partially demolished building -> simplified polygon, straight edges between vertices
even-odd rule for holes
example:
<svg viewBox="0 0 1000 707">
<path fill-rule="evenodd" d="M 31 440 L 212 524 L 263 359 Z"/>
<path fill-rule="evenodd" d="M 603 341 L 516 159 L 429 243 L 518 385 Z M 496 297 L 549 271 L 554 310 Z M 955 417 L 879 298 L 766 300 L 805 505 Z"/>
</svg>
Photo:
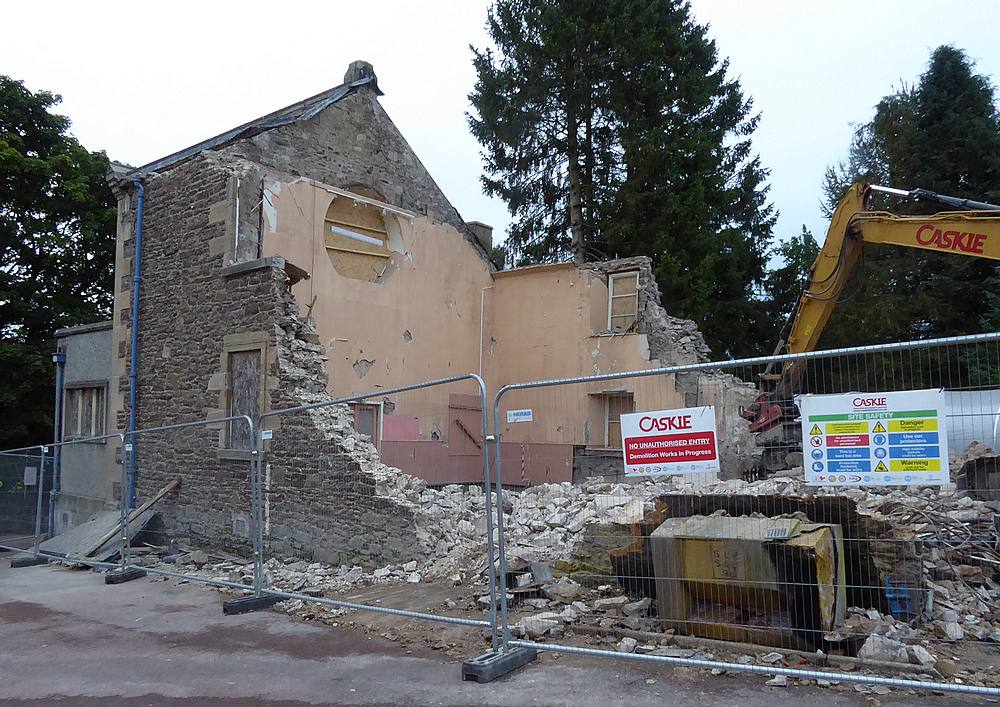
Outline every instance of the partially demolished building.
<svg viewBox="0 0 1000 707">
<path fill-rule="evenodd" d="M 110 389 L 104 399 L 106 432 L 128 429 L 131 341 L 137 341 L 136 428 L 264 412 L 317 400 L 478 371 L 492 390 L 514 381 L 633 370 L 706 360 L 708 351 L 694 323 L 670 317 L 663 309 L 646 257 L 585 265 L 555 264 L 500 271 L 490 262 L 491 228 L 462 220 L 381 107 L 378 82 L 370 64 L 354 62 L 341 85 L 137 169 L 117 165 L 109 177 L 118 196 L 118 240 Z M 695 376 L 652 387 L 585 391 L 574 424 L 546 424 L 544 400 L 535 401 L 536 421 L 505 428 L 502 454 L 518 462 L 515 484 L 568 481 L 619 471 L 621 435 L 607 422 L 623 412 L 716 403 L 725 440 L 740 439 L 736 409 L 754 394 L 744 385 L 720 385 L 721 377 Z M 482 480 L 478 443 L 464 432 L 482 428 L 479 401 L 454 392 L 446 403 L 375 398 L 339 412 L 341 421 L 302 419 L 302 429 L 275 431 L 275 446 L 296 441 L 300 449 L 314 449 L 313 438 L 329 442 L 330 428 L 350 438 L 339 466 L 356 469 L 360 448 L 370 443 L 382 461 L 435 484 Z M 218 424 L 211 442 L 173 439 L 163 449 L 165 472 L 178 463 L 246 461 L 251 443 L 242 424 Z M 202 528 L 222 500 L 238 492 L 221 470 L 208 488 L 183 489 L 173 500 L 180 524 Z M 152 494 L 164 480 L 156 472 L 157 441 L 138 439 L 138 496 Z M 120 493 L 118 468 L 109 465 L 101 494 L 113 505 Z M 132 323 L 132 289 L 140 281 L 138 322 Z M 743 453 L 728 454 L 735 475 Z M 136 240 L 139 225 L 143 244 L 137 267 Z"/>
<path fill-rule="evenodd" d="M 511 383 L 612 373 L 707 362 L 709 352 L 694 322 L 672 318 L 663 308 L 648 258 L 499 269 L 490 261 L 491 228 L 463 221 L 380 106 L 378 81 L 370 64 L 354 62 L 341 85 L 137 169 L 117 165 L 109 177 L 118 196 L 116 286 L 108 371 L 79 382 L 75 422 L 94 435 L 127 430 L 131 413 L 139 430 L 283 410 L 362 393 L 362 400 L 267 417 L 263 487 L 263 543 L 271 585 L 287 590 L 339 591 L 355 585 L 448 576 L 474 585 L 485 575 L 488 530 L 483 478 L 483 399 L 468 389 L 441 387 L 434 395 L 396 395 L 392 388 L 476 372 L 492 393 Z M 1000 620 L 993 620 L 1000 587 L 978 562 L 999 563 L 961 549 L 995 542 L 995 505 L 956 489 L 815 489 L 804 484 L 801 453 L 771 478 L 753 478 L 754 442 L 738 412 L 758 395 L 755 386 L 730 374 L 709 370 L 517 391 L 497 421 L 504 482 L 517 488 L 504 503 L 506 557 L 524 565 L 509 574 L 514 610 L 558 609 L 517 619 L 515 634 L 534 639 L 559 635 L 568 625 L 647 632 L 670 625 L 680 634 L 854 654 L 872 637 L 922 669 L 929 669 L 922 643 L 966 636 L 1000 642 Z M 254 442 L 244 424 L 231 421 L 142 433 L 134 441 L 137 498 L 150 498 L 178 477 L 184 481 L 157 503 L 168 544 L 244 553 L 250 545 L 250 461 Z M 707 405 L 715 407 L 721 478 L 674 477 L 622 478 L 621 414 Z M 117 506 L 125 450 L 112 437 L 95 457 L 104 465 L 64 484 L 56 502 L 70 525 L 101 505 Z M 180 557 L 244 583 L 247 562 L 197 563 L 190 553 Z M 63 456 L 63 474 L 85 474 L 74 449 Z M 88 331 L 64 332 L 62 347 L 71 355 Z M 967 534 L 957 546 L 942 540 L 942 528 Z M 932 618 L 918 630 L 908 622 Z"/>
</svg>

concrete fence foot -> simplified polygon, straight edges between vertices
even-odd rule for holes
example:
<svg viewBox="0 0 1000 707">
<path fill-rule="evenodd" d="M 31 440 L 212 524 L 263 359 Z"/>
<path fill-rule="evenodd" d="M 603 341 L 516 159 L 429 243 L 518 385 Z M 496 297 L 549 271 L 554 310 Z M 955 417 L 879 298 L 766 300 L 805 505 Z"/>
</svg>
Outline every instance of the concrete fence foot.
<svg viewBox="0 0 1000 707">
<path fill-rule="evenodd" d="M 12 559 L 10 563 L 10 568 L 19 568 L 43 565 L 48 563 L 48 558 L 42 557 L 21 557 Z"/>
<path fill-rule="evenodd" d="M 531 648 L 516 647 L 503 652 L 499 651 L 491 651 L 466 661 L 462 664 L 462 681 L 469 681 L 473 680 L 480 683 L 489 683 L 537 659 L 538 650 Z"/>
<path fill-rule="evenodd" d="M 251 596 L 228 600 L 223 601 L 223 613 L 227 615 L 241 614 L 268 608 L 283 600 L 281 597 L 266 595 L 259 596 Z"/>
<path fill-rule="evenodd" d="M 123 569 L 108 571 L 104 577 L 105 584 L 111 585 L 125 583 L 146 576 L 147 574 L 146 570 L 138 568 L 131 567 Z"/>
</svg>

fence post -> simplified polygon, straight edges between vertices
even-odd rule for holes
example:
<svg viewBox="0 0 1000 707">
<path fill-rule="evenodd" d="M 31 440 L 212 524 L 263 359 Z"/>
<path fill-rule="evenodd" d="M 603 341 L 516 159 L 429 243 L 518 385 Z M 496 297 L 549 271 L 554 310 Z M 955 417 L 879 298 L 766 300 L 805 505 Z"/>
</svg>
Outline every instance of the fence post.
<svg viewBox="0 0 1000 707">
<path fill-rule="evenodd" d="M 45 461 L 48 450 L 47 446 L 40 447 L 38 470 L 36 476 L 36 509 L 34 537 L 34 547 L 33 554 L 35 559 L 39 559 L 39 549 L 41 541 L 41 521 L 43 505 L 43 491 L 45 475 Z M 54 488 L 50 495 L 50 509 L 55 500 Z M 51 524 L 47 531 L 49 536 L 53 535 Z"/>
<path fill-rule="evenodd" d="M 263 515 L 262 511 L 263 489 L 263 466 L 264 462 L 263 441 L 263 433 L 262 429 L 257 429 L 254 438 L 254 448 L 252 452 L 250 473 L 251 509 L 250 517 L 252 542 L 253 578 L 254 596 L 261 597 L 263 588 Z"/>
<path fill-rule="evenodd" d="M 263 450 L 263 433 L 259 419 L 256 423 L 246 415 L 236 419 L 245 420 L 249 427 L 249 438 L 252 442 L 248 475 L 250 496 L 249 534 L 251 539 L 253 566 L 253 585 L 251 595 L 223 601 L 223 613 L 228 615 L 245 613 L 269 607 L 283 599 L 263 589 L 263 481 L 262 466 L 264 457 Z"/>
<path fill-rule="evenodd" d="M 508 589 L 507 582 L 507 565 L 505 541 L 504 504 L 503 497 L 501 456 L 502 440 L 499 417 L 500 402 L 505 389 L 501 388 L 494 401 L 493 412 L 493 418 L 495 445 L 494 480 L 497 497 L 497 516 L 500 592 L 499 596 L 502 616 L 502 625 L 503 645 L 506 650 L 511 639 L 509 623 L 509 608 L 507 598 Z"/>
<path fill-rule="evenodd" d="M 127 491 L 129 460 L 134 458 L 135 432 L 118 433 L 122 445 L 120 482 L 121 486 L 120 501 L 121 517 L 120 522 L 121 532 L 120 565 L 118 569 L 108 571 L 105 575 L 105 584 L 119 584 L 146 576 L 147 571 L 139 567 L 131 567 L 131 561 L 129 531 L 129 518 L 131 510 Z"/>
<path fill-rule="evenodd" d="M 532 647 L 510 646 L 509 616 L 507 598 L 507 566 L 505 553 L 501 467 L 501 438 L 499 432 L 498 412 L 500 397 L 503 392 L 502 387 L 494 402 L 493 415 L 493 433 L 496 504 L 498 570 L 490 563 L 492 622 L 495 638 L 496 632 L 496 615 L 497 591 L 501 608 L 502 636 L 499 647 L 494 642 L 494 651 L 465 662 L 462 668 L 463 680 L 474 680 L 481 683 L 490 682 L 519 668 L 536 659 L 538 651 Z M 493 540 L 490 525 L 490 495 L 487 458 L 485 465 L 487 477 L 486 508 L 489 551 L 492 555 Z M 487 423 L 484 403 L 483 419 L 485 428 Z M 488 447 L 484 440 L 484 451 Z M 498 577 L 493 579 L 495 571 Z"/>
<path fill-rule="evenodd" d="M 496 579 L 497 569 L 496 556 L 494 552 L 492 505 L 492 492 L 491 488 L 489 459 L 490 455 L 489 446 L 493 438 L 489 433 L 488 418 L 488 397 L 486 385 L 481 376 L 473 375 L 480 389 L 482 417 L 483 464 L 485 503 L 487 563 L 489 576 L 491 647 L 495 652 L 499 647 L 499 640 L 497 622 L 498 613 L 497 608 Z"/>
</svg>

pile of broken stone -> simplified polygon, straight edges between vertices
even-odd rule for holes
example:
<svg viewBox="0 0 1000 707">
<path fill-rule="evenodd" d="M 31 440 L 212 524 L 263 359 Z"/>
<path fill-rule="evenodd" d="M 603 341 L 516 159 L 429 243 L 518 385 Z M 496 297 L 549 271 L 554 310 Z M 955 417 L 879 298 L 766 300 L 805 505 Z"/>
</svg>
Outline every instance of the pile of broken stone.
<svg viewBox="0 0 1000 707">
<path fill-rule="evenodd" d="M 858 655 L 866 659 L 929 665 L 937 658 L 924 647 L 969 639 L 1000 643 L 1000 587 L 987 567 L 1000 565 L 1000 557 L 989 549 L 995 540 L 993 507 L 950 485 L 940 488 L 830 489 L 804 486 L 801 470 L 789 470 L 767 479 L 714 481 L 682 476 L 647 478 L 631 483 L 608 483 L 598 479 L 582 484 L 546 484 L 503 493 L 506 557 L 553 563 L 568 560 L 593 524 L 629 525 L 643 519 L 660 496 L 681 494 L 809 497 L 823 495 L 848 496 L 860 514 L 891 523 L 922 545 L 926 586 L 934 591 L 929 621 L 912 625 L 868 608 L 853 608 L 838 632 L 850 636 L 869 636 Z M 312 596 L 329 595 L 355 586 L 397 582 L 448 581 L 455 584 L 479 584 L 485 589 L 486 555 L 486 495 L 480 486 L 450 485 L 438 488 L 372 460 L 366 469 L 376 477 L 378 494 L 414 511 L 416 541 L 411 561 L 376 568 L 344 565 L 337 567 L 291 558 L 270 558 L 266 564 L 267 585 Z M 514 630 L 521 636 L 536 639 L 558 636 L 568 626 L 585 622 L 647 628 L 650 599 L 630 597 L 615 583 L 587 589 L 564 577 L 544 588 L 542 597 L 526 600 L 523 606 L 539 612 L 519 619 Z M 200 572 L 238 583 L 248 583 L 248 566 L 232 561 L 206 563 Z M 495 508 L 496 494 L 490 493 L 491 505 Z M 638 642 L 634 650 L 646 650 Z"/>
</svg>

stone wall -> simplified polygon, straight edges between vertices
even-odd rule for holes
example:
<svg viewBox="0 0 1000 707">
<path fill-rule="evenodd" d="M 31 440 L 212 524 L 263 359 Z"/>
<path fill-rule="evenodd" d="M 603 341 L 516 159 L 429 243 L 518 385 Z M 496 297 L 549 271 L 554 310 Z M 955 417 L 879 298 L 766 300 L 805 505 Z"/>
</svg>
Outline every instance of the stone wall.
<svg viewBox="0 0 1000 707">
<path fill-rule="evenodd" d="M 368 187 L 381 194 L 386 202 L 427 216 L 434 220 L 454 226 L 487 262 L 488 255 L 455 208 L 448 200 L 381 106 L 371 85 L 360 87 L 311 118 L 272 129 L 225 147 L 222 152 L 227 156 L 240 157 L 286 175 L 309 178 L 328 185 L 343 188 L 358 186 Z"/>
<path fill-rule="evenodd" d="M 282 258 L 264 258 L 232 264 L 234 176 L 246 173 L 246 164 L 209 154 L 147 179 L 142 274 L 138 425 L 140 429 L 227 416 L 227 351 L 260 347 L 265 365 L 261 386 L 269 409 L 281 409 L 326 399 L 326 356 L 312 327 L 300 318 Z M 267 541 L 270 551 L 374 566 L 421 557 L 421 547 L 432 547 L 437 538 L 425 537 L 424 545 L 414 542 L 419 532 L 413 514 L 421 510 L 380 495 L 376 487 L 392 472 L 378 463 L 374 448 L 354 431 L 352 415 L 346 406 L 335 406 L 266 421 L 276 438 L 268 450 Z M 213 423 L 140 434 L 136 440 L 139 502 L 150 497 L 170 480 L 180 479 L 180 487 L 157 504 L 169 539 L 249 555 L 249 451 L 227 449 L 227 423 Z M 129 325 L 129 312 L 123 309 L 121 325 Z M 127 344 L 117 354 L 129 359 Z"/>
<path fill-rule="evenodd" d="M 232 242 L 233 171 L 210 156 L 201 156 L 160 175 L 146 177 L 141 278 L 137 428 L 142 429 L 225 416 L 216 382 L 226 334 L 270 331 L 280 304 L 276 295 L 285 275 L 271 266 L 248 270 L 236 276 L 225 276 L 231 254 L 226 245 Z M 233 519 L 249 509 L 248 454 L 226 454 L 224 423 L 140 434 L 136 439 L 138 503 L 152 496 L 170 480 L 180 479 L 181 487 L 156 504 L 170 534 L 234 551 L 246 550 L 246 541 L 232 534 Z M 127 362 L 130 355 L 127 335 L 116 353 Z M 130 265 L 134 249 L 134 231 L 125 246 Z M 129 309 L 120 311 L 121 326 L 131 326 Z M 127 396 L 119 427 L 127 429 Z M 121 390 L 127 395 L 128 379 L 120 379 Z"/>
</svg>

